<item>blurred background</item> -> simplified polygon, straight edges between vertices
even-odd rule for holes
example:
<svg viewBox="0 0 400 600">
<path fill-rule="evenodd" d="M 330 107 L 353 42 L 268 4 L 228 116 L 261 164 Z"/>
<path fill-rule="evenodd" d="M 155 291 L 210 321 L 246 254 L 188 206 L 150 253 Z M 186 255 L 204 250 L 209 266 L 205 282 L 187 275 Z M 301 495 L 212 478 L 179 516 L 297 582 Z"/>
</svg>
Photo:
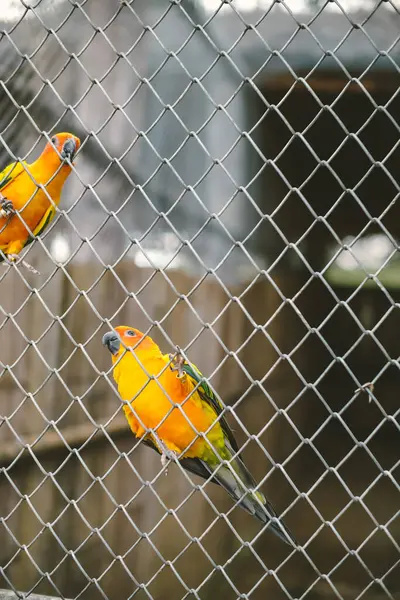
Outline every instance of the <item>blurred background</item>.
<svg viewBox="0 0 400 600">
<path fill-rule="evenodd" d="M 46 134 L 70 130 L 83 141 L 54 223 L 26 254 L 41 273 L 40 277 L 0 266 L 1 330 L 0 433 L 0 587 L 87 600 L 214 598 L 400 599 L 399 375 L 399 238 L 400 6 L 398 2 L 285 2 L 198 0 L 2 1 L 0 43 L 0 167 L 17 158 L 32 160 L 42 151 Z M 215 485 L 206 485 L 207 500 L 175 466 L 161 476 L 159 456 L 135 441 L 126 425 L 110 374 L 110 358 L 100 342 L 109 325 L 129 324 L 148 331 L 166 353 L 179 343 L 232 410 L 231 422 L 249 468 L 304 549 L 294 553 L 240 509 Z M 360 385 L 373 382 L 373 388 L 359 393 Z M 227 512 L 231 527 L 218 515 Z"/>
</svg>

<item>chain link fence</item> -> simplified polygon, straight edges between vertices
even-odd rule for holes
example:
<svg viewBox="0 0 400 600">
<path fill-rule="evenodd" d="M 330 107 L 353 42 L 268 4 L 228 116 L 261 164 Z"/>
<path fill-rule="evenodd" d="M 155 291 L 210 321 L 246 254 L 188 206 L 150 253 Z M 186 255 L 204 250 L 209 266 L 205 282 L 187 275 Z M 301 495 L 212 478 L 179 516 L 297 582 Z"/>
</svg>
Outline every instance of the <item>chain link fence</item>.
<svg viewBox="0 0 400 600">
<path fill-rule="evenodd" d="M 400 158 L 400 8 L 397 2 L 294 1 L 88 0 L 3 0 L 0 45 L 0 160 L 3 167 L 15 160 L 34 160 L 52 135 L 67 130 L 80 138 L 81 145 L 52 223 L 22 253 L 40 274 L 6 262 L 0 274 L 1 303 L 0 454 L 0 598 L 136 599 L 235 598 L 378 600 L 400 598 L 399 374 L 398 347 L 400 284 L 397 243 L 400 236 L 398 163 Z M 166 469 L 149 441 L 133 437 L 122 410 L 122 401 L 112 377 L 111 359 L 101 342 L 104 333 L 126 324 L 150 334 L 165 354 L 178 349 L 201 369 L 210 388 L 218 395 L 247 466 L 299 543 L 295 548 L 282 542 L 209 479 L 193 477 L 179 463 Z"/>
</svg>

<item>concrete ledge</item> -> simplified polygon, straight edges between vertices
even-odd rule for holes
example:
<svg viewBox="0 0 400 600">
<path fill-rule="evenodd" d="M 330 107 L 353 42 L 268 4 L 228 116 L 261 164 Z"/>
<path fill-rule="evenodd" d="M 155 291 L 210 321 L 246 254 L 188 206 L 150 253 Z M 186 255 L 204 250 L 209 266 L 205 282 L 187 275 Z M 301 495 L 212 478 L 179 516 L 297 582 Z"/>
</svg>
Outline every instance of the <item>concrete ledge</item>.
<svg viewBox="0 0 400 600">
<path fill-rule="evenodd" d="M 39 594 L 29 594 L 25 592 L 16 592 L 5 590 L 0 590 L 0 600 L 25 600 L 23 599 L 32 600 L 67 600 L 59 597 L 52 597 Z"/>
</svg>

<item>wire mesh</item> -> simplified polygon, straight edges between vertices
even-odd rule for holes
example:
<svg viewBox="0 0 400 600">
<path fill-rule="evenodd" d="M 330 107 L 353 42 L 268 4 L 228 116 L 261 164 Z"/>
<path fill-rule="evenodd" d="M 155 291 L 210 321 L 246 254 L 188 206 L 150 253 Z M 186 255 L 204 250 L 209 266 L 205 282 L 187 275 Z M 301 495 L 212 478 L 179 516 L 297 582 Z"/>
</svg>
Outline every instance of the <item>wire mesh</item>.
<svg viewBox="0 0 400 600">
<path fill-rule="evenodd" d="M 353 7 L 337 0 L 300 5 L 284 0 L 254 3 L 129 0 L 30 2 L 8 2 L 1 31 L 1 164 L 37 155 L 54 133 L 70 130 L 82 143 L 53 222 L 23 253 L 41 272 L 34 276 L 19 264 L 7 265 L 0 276 L 2 353 L 0 439 L 0 571 L 6 594 L 48 593 L 61 598 L 292 598 L 399 598 L 399 411 L 396 394 L 399 377 L 397 332 L 399 295 L 398 258 L 399 59 L 400 13 L 395 0 Z M 169 470 L 147 441 L 131 435 L 113 378 L 110 357 L 101 345 L 102 335 L 123 323 L 153 336 L 164 353 L 180 351 L 203 371 L 207 383 L 222 401 L 222 415 L 231 423 L 248 466 L 300 544 L 295 548 L 285 545 L 243 511 L 209 480 L 194 479 L 179 460 Z"/>
</svg>

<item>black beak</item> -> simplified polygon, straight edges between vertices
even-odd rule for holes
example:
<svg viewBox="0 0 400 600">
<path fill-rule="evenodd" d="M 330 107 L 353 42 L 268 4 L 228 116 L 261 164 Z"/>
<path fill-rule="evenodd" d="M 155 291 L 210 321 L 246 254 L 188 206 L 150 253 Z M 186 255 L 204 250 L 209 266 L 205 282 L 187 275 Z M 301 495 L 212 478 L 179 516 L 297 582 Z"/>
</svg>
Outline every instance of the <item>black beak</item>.
<svg viewBox="0 0 400 600">
<path fill-rule="evenodd" d="M 108 332 L 103 336 L 102 340 L 102 344 L 107 347 L 110 352 L 115 356 L 118 352 L 121 344 L 119 336 L 114 332 Z"/>
<path fill-rule="evenodd" d="M 76 143 L 74 139 L 70 138 L 66 140 L 64 144 L 61 152 L 61 156 L 64 160 L 69 159 L 71 162 L 73 158 L 76 151 Z"/>
</svg>

